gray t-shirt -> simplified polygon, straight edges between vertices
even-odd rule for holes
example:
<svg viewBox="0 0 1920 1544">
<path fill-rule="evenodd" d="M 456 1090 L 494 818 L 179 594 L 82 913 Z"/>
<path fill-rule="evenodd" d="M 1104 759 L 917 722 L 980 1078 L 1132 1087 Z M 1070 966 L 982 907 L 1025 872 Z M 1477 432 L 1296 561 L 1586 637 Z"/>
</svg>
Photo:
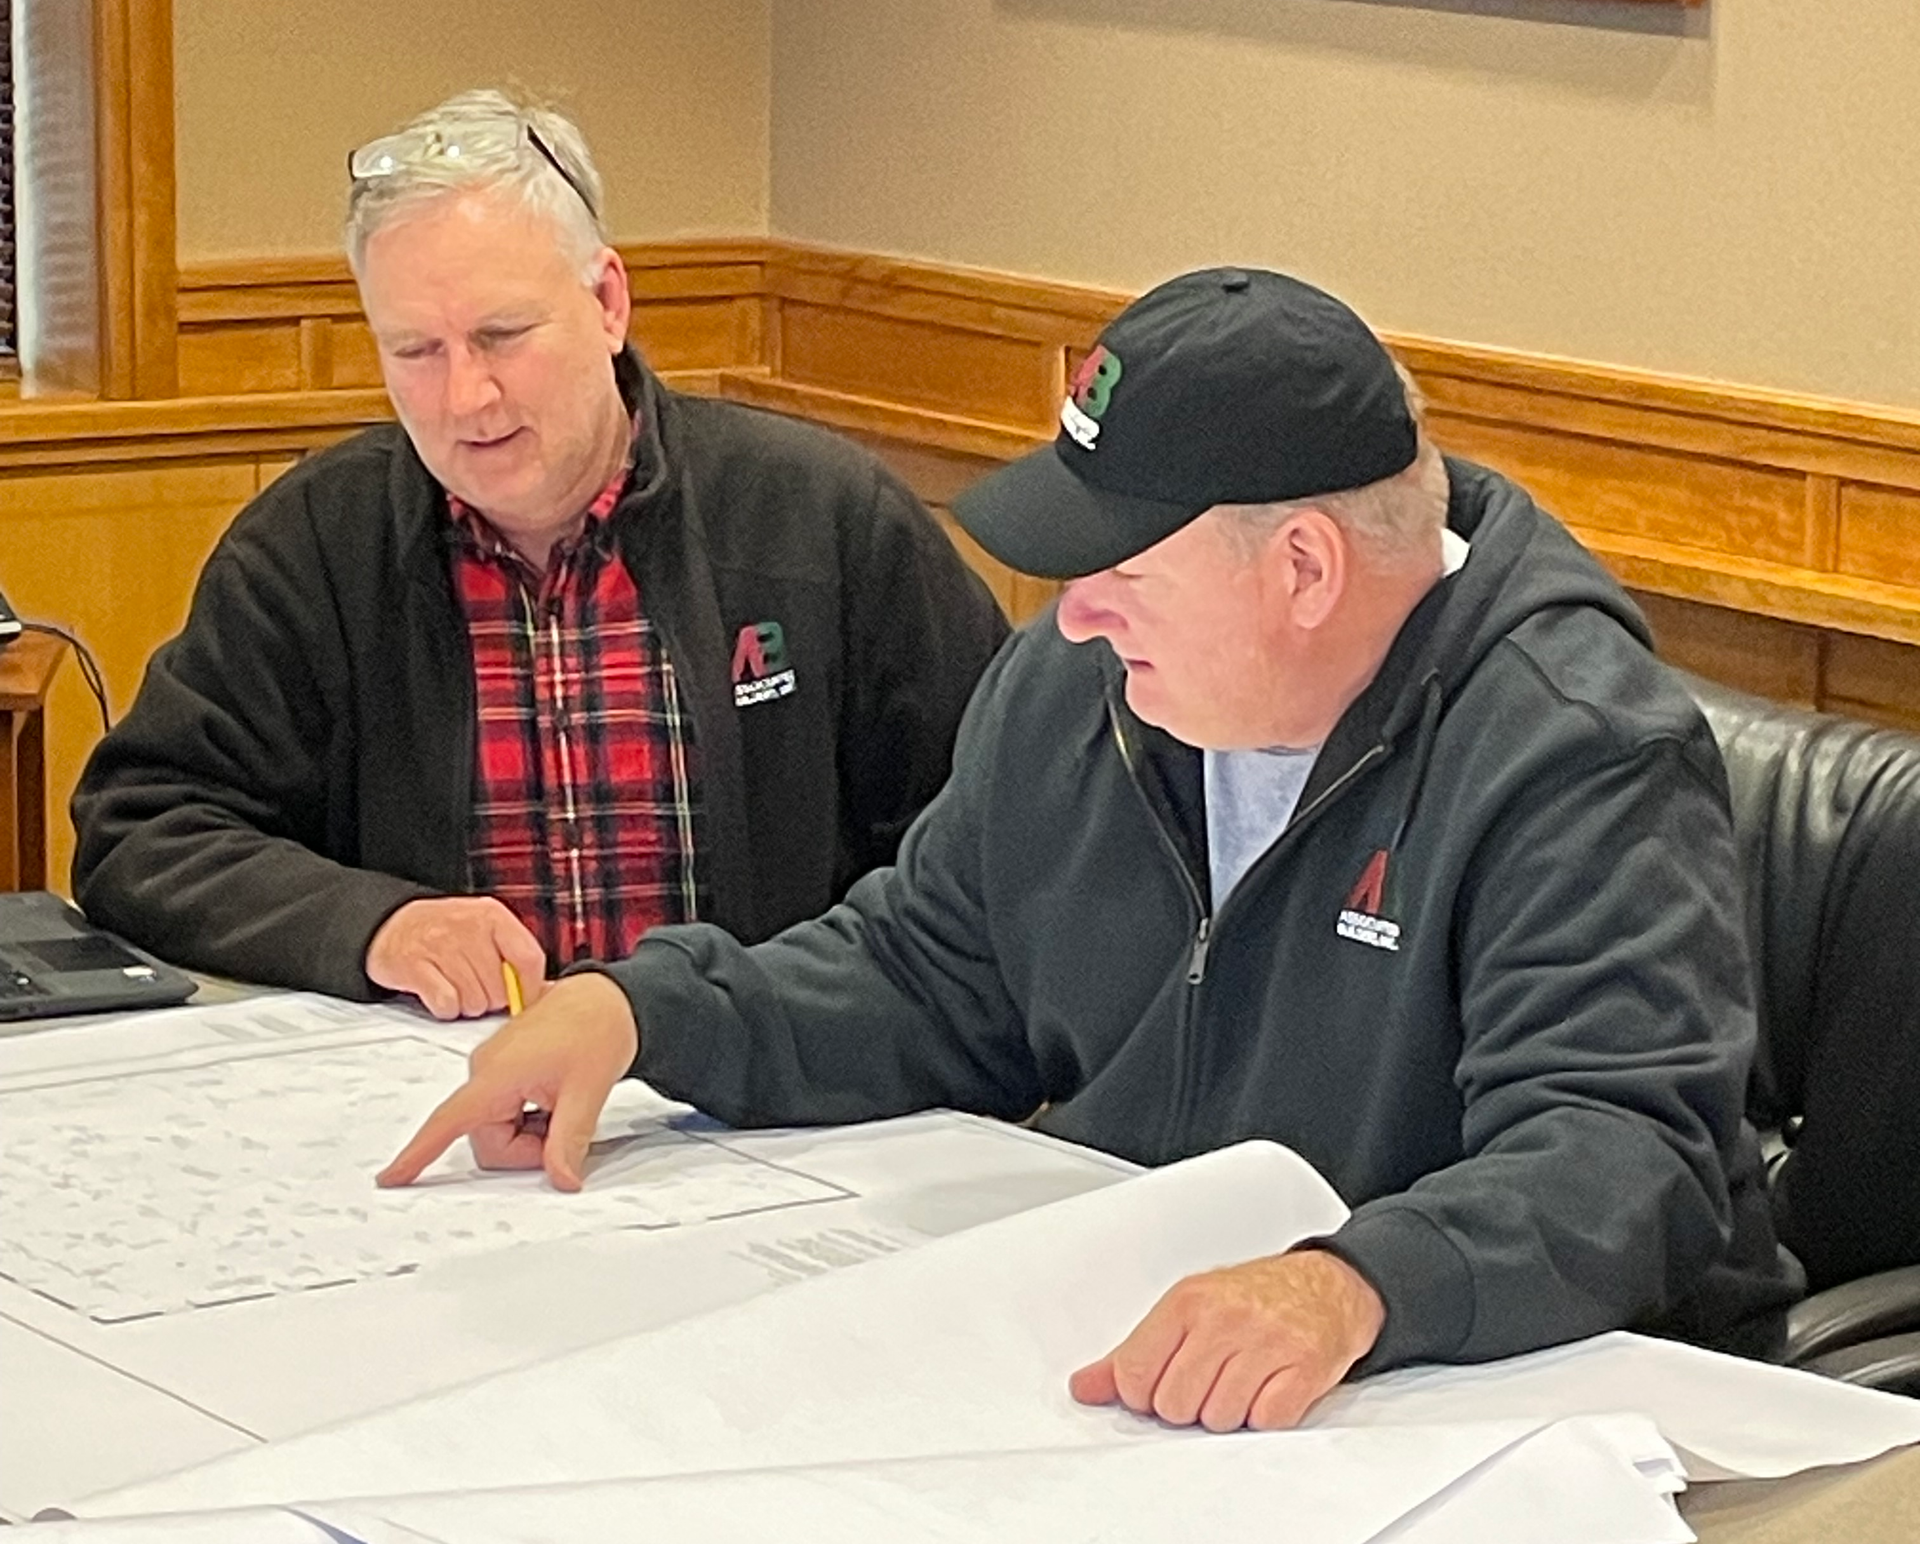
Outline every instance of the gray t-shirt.
<svg viewBox="0 0 1920 1544">
<path fill-rule="evenodd" d="M 1254 862 L 1285 830 L 1317 758 L 1319 746 L 1297 749 L 1280 747 L 1245 750 L 1203 752 L 1205 801 L 1213 909 L 1217 910 Z M 1470 552 L 1469 544 L 1450 529 L 1442 534 L 1443 575 L 1454 574 L 1465 562 Z"/>
<path fill-rule="evenodd" d="M 1203 752 L 1205 804 L 1213 906 L 1216 911 L 1253 863 L 1284 831 L 1318 756 L 1319 746 L 1300 749 L 1280 748 Z"/>
</svg>

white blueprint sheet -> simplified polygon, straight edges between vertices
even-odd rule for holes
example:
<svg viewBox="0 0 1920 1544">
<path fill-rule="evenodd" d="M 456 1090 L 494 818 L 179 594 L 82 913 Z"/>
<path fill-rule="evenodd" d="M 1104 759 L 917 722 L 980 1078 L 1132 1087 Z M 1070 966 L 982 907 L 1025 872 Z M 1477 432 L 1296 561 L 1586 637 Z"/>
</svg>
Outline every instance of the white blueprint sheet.
<svg viewBox="0 0 1920 1544">
<path fill-rule="evenodd" d="M 593 1348 L 83 1504 L 87 1514 L 144 1512 L 780 1468 L 1192 1441 L 1116 1408 L 1085 1409 L 1066 1395 L 1068 1372 L 1112 1347 L 1167 1285 L 1191 1272 L 1277 1250 L 1337 1225 L 1345 1208 L 1299 1158 L 1270 1144 L 1249 1142 L 695 1319 Z M 1920 1438 L 1920 1403 L 1622 1333 L 1489 1366 L 1414 1370 L 1345 1390 L 1313 1416 L 1311 1430 L 1448 1429 L 1495 1419 L 1539 1426 L 1624 1415 L 1650 1420 L 1666 1443 L 1711 1458 L 1721 1471 L 1760 1476 L 1858 1460 Z M 1670 1455 L 1666 1474 L 1648 1473 L 1648 1487 L 1663 1495 L 1674 1484 Z"/>
<path fill-rule="evenodd" d="M 1649 1440 L 1645 1433 L 1587 1421 L 1534 1429 L 1514 1424 L 1198 1437 L 1152 1444 L 740 1472 L 446 1496 L 419 1496 L 291 1509 L 257 1509 L 57 1525 L 44 1531 L 51 1544 L 326 1544 L 319 1520 L 362 1544 L 540 1544 L 560 1538 L 610 1544 L 689 1536 L 710 1544 L 831 1544 L 868 1539 L 978 1540 L 982 1544 L 1121 1544 L 1130 1540 L 1285 1538 L 1292 1544 L 1486 1544 L 1486 1540 L 1525 1539 L 1528 1544 L 1680 1544 L 1692 1536 L 1658 1488 L 1647 1483 L 1633 1459 Z"/>
<path fill-rule="evenodd" d="M 58 1075 L 0 1091 L 0 1274 L 103 1323 L 220 1305 L 255 1297 L 341 1286 L 470 1254 L 622 1227 L 669 1228 L 850 1196 L 846 1189 L 651 1121 L 601 1144 L 590 1188 L 557 1197 L 538 1173 L 482 1174 L 457 1153 L 407 1190 L 377 1190 L 370 1179 L 465 1072 L 460 1051 L 408 1033 L 350 1042 L 230 1048 L 180 1065 Z"/>
<path fill-rule="evenodd" d="M 610 1102 L 586 1192 L 561 1196 L 535 1175 L 490 1175 L 382 1194 L 370 1177 L 462 1073 L 459 1058 L 487 1026 L 441 1026 L 410 1012 L 287 994 L 0 1040 L 0 1268 L 35 1285 L 0 1279 L 0 1512 L 23 1518 L 38 1509 L 754 1295 L 1121 1177 L 1128 1165 L 991 1122 L 942 1114 L 840 1130 L 729 1133 L 634 1084 Z M 179 1234 L 156 1243 L 139 1229 L 141 1205 L 163 1212 Z M 246 1176 L 245 1183 L 216 1185 L 186 1172 L 189 1167 Z M 468 1161 L 458 1153 L 433 1172 L 456 1175 Z M 145 1317 L 99 1322 L 126 1308 Z"/>
</svg>

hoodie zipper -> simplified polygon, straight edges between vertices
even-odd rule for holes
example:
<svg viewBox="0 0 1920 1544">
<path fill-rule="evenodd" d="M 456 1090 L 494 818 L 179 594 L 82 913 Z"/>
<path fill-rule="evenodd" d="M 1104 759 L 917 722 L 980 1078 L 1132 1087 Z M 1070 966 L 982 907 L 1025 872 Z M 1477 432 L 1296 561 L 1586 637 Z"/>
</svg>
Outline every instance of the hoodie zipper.
<svg viewBox="0 0 1920 1544">
<path fill-rule="evenodd" d="M 1211 911 L 1190 870 L 1146 792 L 1123 729 L 1109 703 L 1109 719 L 1121 757 L 1131 783 L 1144 806 L 1161 845 L 1186 887 L 1198 921 L 1190 949 L 1186 982 L 1195 988 L 1204 982 L 1212 936 L 1216 930 L 1218 914 Z M 1303 809 L 1296 812 L 1279 838 L 1273 843 L 1235 887 L 1236 892 L 1244 890 L 1256 871 L 1299 829 L 1310 823 L 1327 805 L 1363 773 L 1385 757 L 1392 748 L 1385 741 L 1374 744 Z M 1231 895 L 1226 907 L 1233 904 Z"/>
<path fill-rule="evenodd" d="M 1205 981 L 1209 952 L 1217 919 L 1144 786 L 1128 738 L 1111 702 L 1107 703 L 1108 718 L 1123 765 L 1163 849 L 1181 877 L 1198 921 L 1190 947 L 1175 1055 L 1173 1084 L 1166 1149 L 1173 1150 L 1172 1138 L 1188 1123 L 1191 1075 L 1193 1029 L 1200 989 Z M 1312 820 L 1363 773 L 1388 755 L 1390 748 L 1386 741 L 1374 744 L 1297 815 L 1255 866 L 1264 866 L 1294 831 Z M 1252 875 L 1251 870 L 1234 889 L 1242 890 Z M 1223 910 L 1233 907 L 1231 894 Z"/>
<path fill-rule="evenodd" d="M 1110 701 L 1107 706 L 1109 723 L 1130 783 L 1139 797 L 1162 847 L 1185 886 L 1198 921 L 1191 947 L 1186 979 L 1189 986 L 1198 986 L 1204 979 L 1212 920 L 1210 908 L 1184 858 L 1166 828 L 1141 781 L 1129 741 Z"/>
<path fill-rule="evenodd" d="M 1215 932 L 1220 917 L 1235 906 L 1235 896 L 1252 891 L 1254 879 L 1287 841 L 1318 818 L 1325 808 L 1363 773 L 1392 753 L 1394 741 L 1381 740 L 1372 745 L 1306 806 L 1296 811 L 1279 837 L 1244 874 L 1215 918 Z M 1412 751 L 1413 767 L 1405 800 L 1389 842 L 1389 851 L 1396 854 L 1413 817 L 1415 803 L 1424 780 L 1441 710 L 1441 691 L 1437 677 L 1429 676 L 1423 688 L 1424 701 Z"/>
</svg>

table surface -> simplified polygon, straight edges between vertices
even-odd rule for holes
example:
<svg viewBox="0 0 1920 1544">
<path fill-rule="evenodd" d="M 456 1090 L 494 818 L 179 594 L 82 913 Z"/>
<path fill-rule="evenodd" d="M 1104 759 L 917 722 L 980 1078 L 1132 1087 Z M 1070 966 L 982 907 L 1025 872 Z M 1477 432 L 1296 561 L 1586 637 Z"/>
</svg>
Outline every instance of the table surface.
<svg viewBox="0 0 1920 1544">
<path fill-rule="evenodd" d="M 906 1118 L 917 1138 L 907 1146 L 860 1128 L 731 1133 L 705 1122 L 703 1140 L 809 1183 L 825 1195 L 798 1206 L 767 1206 L 688 1225 L 615 1227 L 437 1259 L 405 1273 L 106 1324 L 0 1276 L 0 1515 L 15 1519 L 560 1353 L 673 1322 L 813 1272 L 821 1258 L 858 1258 L 858 1234 L 885 1252 L 1115 1181 L 1133 1166 L 999 1122 L 939 1113 Z M 486 1031 L 395 1012 L 396 1026 L 237 1037 L 237 1024 L 284 1022 L 301 998 L 241 994 L 229 983 L 208 983 L 195 1007 L 0 1033 L 0 1094 L 17 1101 L 31 1090 L 110 1080 L 132 1100 L 139 1073 L 381 1037 L 436 1041 L 464 1054 Z M 617 1091 L 610 1115 L 649 1122 L 678 1109 L 636 1083 Z"/>
<path fill-rule="evenodd" d="M 627 1232 L 478 1257 L 336 1292 L 267 1300 L 119 1325 L 98 1325 L 0 1278 L 0 1514 L 20 1519 L 87 1494 L 194 1464 L 405 1397 L 673 1319 L 711 1304 L 679 1301 L 671 1283 L 712 1264 L 682 1253 L 693 1240 Z M 1782 1481 L 1699 1484 L 1681 1497 L 1681 1512 L 1706 1544 L 1780 1544 L 1835 1539 L 1881 1544 L 1920 1540 L 1920 1447 L 1847 1468 L 1817 1471 Z M 845 1175 L 874 1192 L 894 1184 L 892 1216 L 927 1238 L 1010 1209 L 1006 1196 L 1036 1186 L 1027 1204 L 1111 1180 L 1113 1173 L 1063 1177 L 1057 1143 L 981 1122 L 978 1184 L 1001 1186 L 1000 1199 L 968 1215 L 951 1172 L 921 1176 L 861 1175 L 857 1148 L 844 1158 Z M 58 1028 L 0 1040 L 0 1086 L 24 1067 L 79 1060 L 62 1049 L 81 1041 Z M 816 1168 L 831 1133 L 755 1133 L 755 1139 Z M 708 1245 L 738 1252 L 768 1232 L 759 1220 L 708 1224 Z M 127 1037 L 159 1015 L 79 1026 L 121 1036 L 116 1051 L 158 1040 Z M 249 994 L 229 983 L 208 983 L 199 1001 L 231 1003 Z M 649 1283 L 649 1291 L 611 1293 L 596 1286 L 613 1277 Z M 471 1027 L 448 1027 L 450 1037 L 478 1038 Z"/>
<path fill-rule="evenodd" d="M 21 711 L 41 706 L 53 677 L 70 646 L 64 639 L 40 632 L 23 632 L 0 646 L 0 711 Z"/>
<path fill-rule="evenodd" d="M 1727 1482 L 1694 1486 L 1680 1500 L 1680 1510 L 1703 1544 L 1862 1544 L 1910 1544 L 1920 1537 L 1920 1448 L 1908 1448 L 1860 1465 L 1809 1472 L 1772 1482 Z"/>
</svg>

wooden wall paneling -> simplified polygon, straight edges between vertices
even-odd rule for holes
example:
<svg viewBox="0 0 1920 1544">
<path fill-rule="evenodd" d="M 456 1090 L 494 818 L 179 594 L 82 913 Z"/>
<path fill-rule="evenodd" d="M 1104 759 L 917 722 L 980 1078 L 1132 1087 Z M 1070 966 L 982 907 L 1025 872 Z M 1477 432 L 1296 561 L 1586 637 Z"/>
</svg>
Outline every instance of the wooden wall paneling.
<svg viewBox="0 0 1920 1544">
<path fill-rule="evenodd" d="M 172 0 L 94 0 L 97 222 L 101 247 L 101 394 L 116 398 L 163 398 L 177 390 L 176 338 L 178 293 L 176 249 Z"/>
<path fill-rule="evenodd" d="M 1052 434 L 1069 350 L 1084 346 L 1127 298 L 1105 291 L 951 268 L 927 263 L 777 243 L 768 266 L 768 289 L 780 302 L 780 355 L 775 375 L 782 380 L 901 407 L 922 409 L 1032 435 Z"/>
<path fill-rule="evenodd" d="M 336 325 L 359 319 L 359 298 L 342 258 L 271 258 L 206 261 L 181 271 L 178 350 L 181 392 L 188 395 L 218 395 L 257 391 L 314 390 L 378 383 L 376 378 L 337 379 L 334 361 Z"/>
<path fill-rule="evenodd" d="M 653 301 L 635 305 L 629 333 L 649 364 L 657 371 L 705 370 L 758 365 L 761 308 L 757 300 L 729 298 L 713 300 Z"/>
<path fill-rule="evenodd" d="M 29 747 L 21 744 L 23 725 L 10 713 L 0 718 L 0 889 L 19 888 L 18 874 L 30 866 L 32 854 L 44 839 L 36 834 L 22 810 L 23 801 L 31 809 L 31 800 L 22 801 L 23 788 L 19 765 Z"/>
<path fill-rule="evenodd" d="M 855 432 L 849 436 L 869 446 L 929 507 L 946 508 L 964 490 L 1002 465 L 1000 457 L 950 450 L 880 435 Z"/>
<path fill-rule="evenodd" d="M 767 289 L 778 297 L 1038 341 L 1084 346 L 1131 298 L 1123 293 L 1051 281 L 777 240 L 767 243 Z"/>
<path fill-rule="evenodd" d="M 1739 611 L 1900 642 L 1920 645 L 1920 590 L 1758 561 L 1730 554 L 1694 551 L 1590 530 L 1581 533 L 1586 544 L 1628 587 L 1699 601 Z"/>
<path fill-rule="evenodd" d="M 1804 475 L 1506 424 L 1494 424 L 1435 410 L 1429 427 L 1443 448 L 1501 470 L 1529 489 L 1543 506 L 1580 530 L 1616 533 L 1709 552 L 1736 551 L 1782 564 L 1800 562 L 1807 547 L 1807 495 Z"/>
<path fill-rule="evenodd" d="M 153 649 L 181 627 L 197 575 L 216 539 L 256 489 L 260 470 L 252 457 L 232 457 L 148 465 L 0 474 L 0 528 L 6 532 L 8 596 L 22 615 L 67 627 L 87 644 L 99 662 L 116 716 L 131 702 Z M 57 678 L 47 710 L 50 885 L 67 889 L 73 832 L 66 811 L 73 787 L 99 733 L 99 714 L 76 669 L 67 668 Z"/>
<path fill-rule="evenodd" d="M 269 393 L 140 402 L 23 402 L 7 406 L 0 420 L 0 473 L 28 468 L 121 467 L 243 454 L 250 456 L 301 453 L 392 416 L 383 391 Z"/>
<path fill-rule="evenodd" d="M 1805 480 L 1806 511 L 1805 546 L 1801 561 L 1810 569 L 1830 572 L 1837 568 L 1839 547 L 1840 486 L 1838 478 L 1823 474 L 1808 474 Z"/>
<path fill-rule="evenodd" d="M 1044 442 L 1035 432 L 1005 425 L 772 378 L 759 371 L 722 372 L 714 388 L 720 395 L 819 423 L 859 436 L 868 435 L 929 448 L 985 457 L 997 463 L 1008 460 Z"/>
<path fill-rule="evenodd" d="M 304 387 L 302 364 L 302 330 L 308 323 L 299 320 L 220 324 L 215 326 L 182 328 L 178 338 L 178 373 L 182 393 L 192 396 L 213 396 L 240 393 L 296 391 Z"/>
<path fill-rule="evenodd" d="M 334 385 L 333 352 L 333 320 L 327 317 L 303 317 L 298 324 L 298 387 L 302 390 L 328 389 Z"/>
<path fill-rule="evenodd" d="M 1428 390 L 1441 443 L 1509 469 L 1573 524 L 1622 579 L 1651 596 L 1675 648 L 1739 682 L 1805 701 L 1821 688 L 1811 641 L 1826 635 L 1920 645 L 1920 413 L 1871 408 L 1417 338 L 1388 338 Z M 915 476 L 934 481 L 1001 462 L 1049 439 L 1067 372 L 1127 297 L 1114 292 L 757 238 L 639 244 L 623 249 L 636 302 L 635 334 L 677 384 L 788 412 L 874 439 L 896 460 L 925 451 Z M 182 344 L 187 373 L 203 384 L 332 386 L 375 387 L 379 370 L 343 261 L 336 257 L 200 266 L 180 277 L 185 329 L 289 327 L 288 341 L 257 334 Z M 1861 665 L 1847 701 L 1905 700 Z M 1003 572 L 993 580 L 1016 612 L 1042 603 Z M 255 444 L 252 429 L 218 441 L 220 450 Z M 1858 659 L 1902 662 L 1865 643 Z"/>
<path fill-rule="evenodd" d="M 1416 375 L 1436 408 L 1495 421 L 1517 421 L 1566 432 L 1802 471 L 1914 486 L 1920 476 L 1920 411 L 1899 411 L 1657 375 L 1645 372 L 1390 334 L 1385 341 Z"/>
<path fill-rule="evenodd" d="M 1810 709 L 1819 705 L 1821 690 L 1822 635 L 1819 629 L 1648 592 L 1634 594 L 1652 629 L 1658 654 L 1674 665 L 1728 686 Z"/>
<path fill-rule="evenodd" d="M 1920 492 L 1849 483 L 1839 488 L 1837 567 L 1842 573 L 1920 589 Z"/>
<path fill-rule="evenodd" d="M 634 308 L 630 333 L 652 367 L 660 371 L 700 371 L 761 366 L 763 354 L 764 296 L 764 242 L 705 242 L 623 247 Z"/>
<path fill-rule="evenodd" d="M 1920 732 L 1920 647 L 1835 632 L 1828 635 L 1821 705 L 1826 709 Z"/>
<path fill-rule="evenodd" d="M 1043 424 L 1059 407 L 1050 397 L 1056 369 L 1046 344 L 789 300 L 781 307 L 782 378 L 851 394 L 1022 426 Z"/>
<path fill-rule="evenodd" d="M 961 491 L 1002 464 L 1000 458 L 940 449 L 879 435 L 860 433 L 852 435 L 873 449 L 930 509 L 969 565 L 980 575 L 1015 625 L 1024 624 L 1047 605 L 1059 589 L 1058 584 L 1015 572 L 988 554 L 963 531 L 952 517 L 950 504 Z"/>
<path fill-rule="evenodd" d="M 370 329 L 363 319 L 356 316 L 350 319 L 332 319 L 329 330 L 331 361 L 331 385 L 336 388 L 382 388 L 382 376 L 376 344 Z"/>
<path fill-rule="evenodd" d="M 376 347 L 360 310 L 358 292 L 342 255 L 209 261 L 193 265 L 180 275 L 180 367 L 182 392 L 205 395 L 378 386 L 381 380 Z M 624 249 L 634 307 L 632 336 L 661 371 L 699 371 L 760 366 L 766 310 L 762 242 L 754 242 L 696 241 L 635 245 Z"/>
<path fill-rule="evenodd" d="M 783 373 L 783 357 L 781 319 L 781 301 L 771 293 L 763 293 L 761 298 L 760 347 L 759 365 L 762 372 L 778 379 Z"/>
<path fill-rule="evenodd" d="M 135 397 L 135 340 L 132 278 L 135 268 L 129 87 L 131 56 L 126 14 L 121 0 L 94 0 L 94 89 L 96 146 L 96 230 L 100 246 L 98 275 L 100 304 L 100 392 L 107 398 Z"/>
<path fill-rule="evenodd" d="M 256 464 L 256 492 L 262 491 L 280 476 L 299 464 L 301 457 L 262 457 Z"/>
</svg>

